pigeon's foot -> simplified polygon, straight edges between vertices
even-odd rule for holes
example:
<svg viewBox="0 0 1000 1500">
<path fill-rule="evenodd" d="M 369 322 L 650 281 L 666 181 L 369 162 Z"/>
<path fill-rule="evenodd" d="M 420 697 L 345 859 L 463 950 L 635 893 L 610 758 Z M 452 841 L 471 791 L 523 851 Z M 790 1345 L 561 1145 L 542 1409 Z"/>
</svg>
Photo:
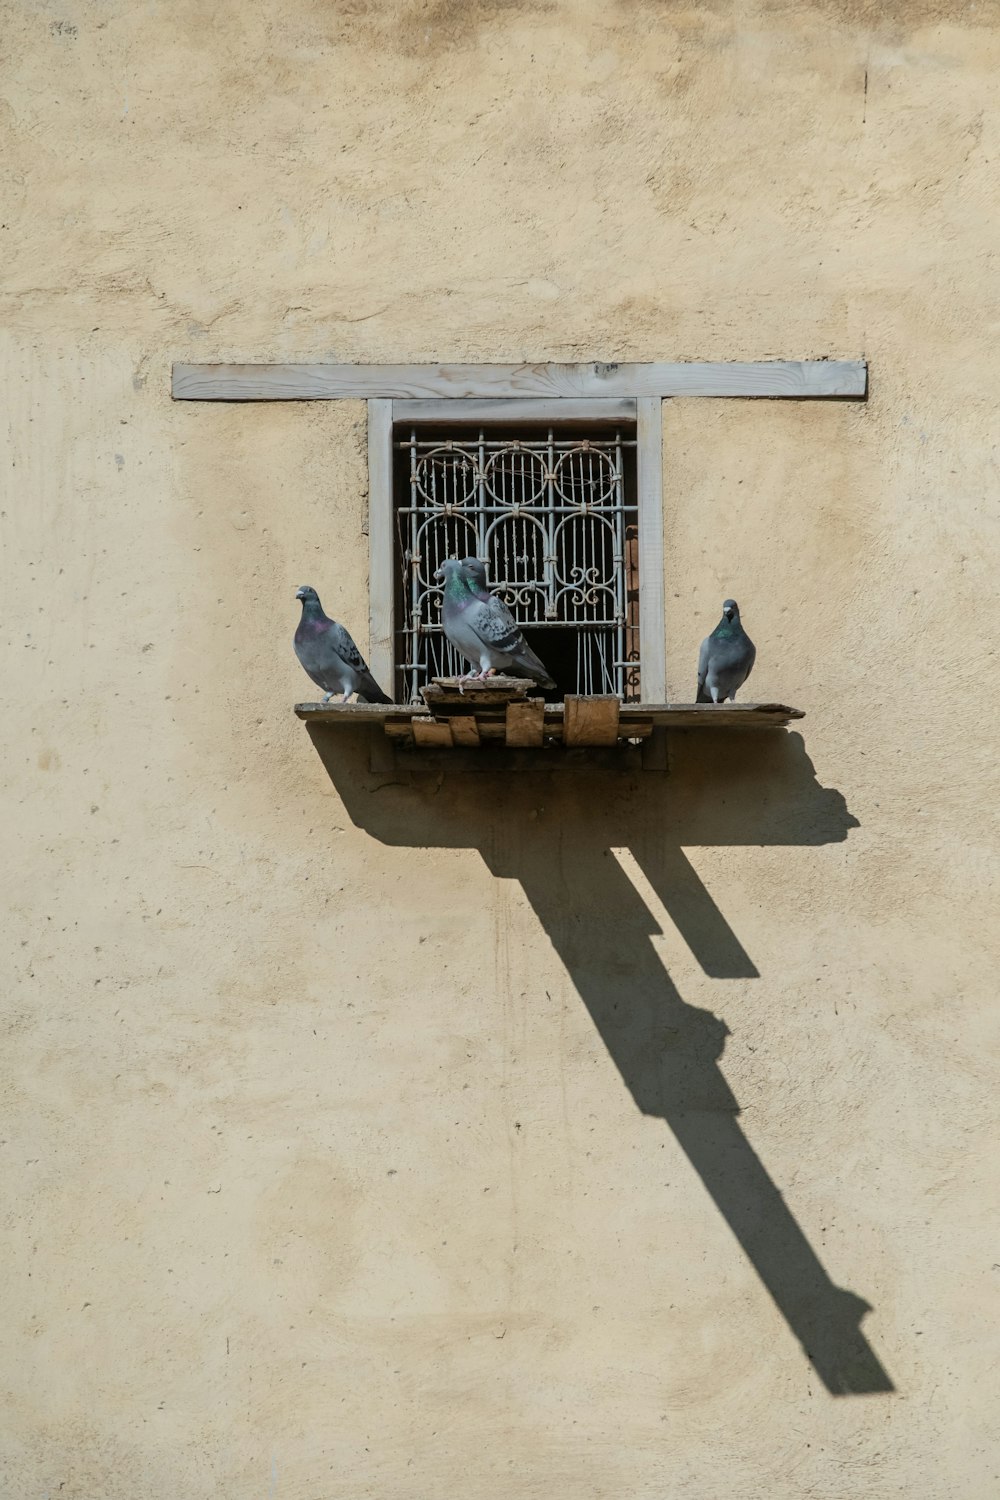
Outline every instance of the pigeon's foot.
<svg viewBox="0 0 1000 1500">
<path fill-rule="evenodd" d="M 324 695 L 322 700 L 323 704 L 328 703 L 333 696 L 333 692 L 329 692 Z"/>
<path fill-rule="evenodd" d="M 351 690 L 346 690 L 341 696 L 340 701 L 342 704 L 346 704 L 351 696 Z"/>
</svg>

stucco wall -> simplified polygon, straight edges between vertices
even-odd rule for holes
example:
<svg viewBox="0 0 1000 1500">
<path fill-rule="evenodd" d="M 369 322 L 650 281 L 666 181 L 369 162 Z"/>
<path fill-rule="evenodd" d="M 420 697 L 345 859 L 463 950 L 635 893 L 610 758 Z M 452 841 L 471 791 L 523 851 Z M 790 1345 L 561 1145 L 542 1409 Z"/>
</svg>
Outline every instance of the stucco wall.
<svg viewBox="0 0 1000 1500">
<path fill-rule="evenodd" d="M 997 716 L 993 623 L 997 571 L 996 246 L 1000 16 L 985 3 L 420 3 L 13 1 L 4 6 L 1 114 L 5 677 L 3 1217 L 3 1495 L 78 1500 L 632 1498 L 991 1500 L 998 1492 L 995 1307 Z M 805 707 L 804 734 L 703 746 L 678 738 L 670 777 L 386 785 L 355 747 L 328 768 L 289 708 L 310 690 L 291 655 L 295 585 L 309 580 L 363 642 L 367 612 L 363 405 L 171 405 L 170 360 L 711 359 L 864 354 L 872 364 L 868 404 L 677 401 L 664 407 L 669 687 L 689 698 L 698 642 L 732 592 L 759 647 L 754 693 Z"/>
</svg>

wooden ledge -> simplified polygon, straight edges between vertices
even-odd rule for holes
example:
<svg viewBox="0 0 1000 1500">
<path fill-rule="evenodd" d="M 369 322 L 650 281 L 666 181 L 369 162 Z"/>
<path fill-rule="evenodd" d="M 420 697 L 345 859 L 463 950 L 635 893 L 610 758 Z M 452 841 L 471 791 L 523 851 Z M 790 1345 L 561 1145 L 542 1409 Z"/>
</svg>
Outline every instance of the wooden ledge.
<svg viewBox="0 0 1000 1500">
<path fill-rule="evenodd" d="M 359 703 L 299 703 L 294 712 L 305 722 L 333 727 L 363 724 L 380 725 L 386 737 L 400 748 L 477 748 L 488 745 L 545 750 L 609 747 L 648 740 L 659 730 L 741 731 L 780 728 L 804 717 L 802 710 L 776 703 L 678 704 L 625 703 L 609 695 L 567 696 L 563 703 L 545 703 L 531 684 L 521 680 L 493 678 L 481 684 L 439 679 L 424 690 L 425 704 L 378 705 Z"/>
</svg>

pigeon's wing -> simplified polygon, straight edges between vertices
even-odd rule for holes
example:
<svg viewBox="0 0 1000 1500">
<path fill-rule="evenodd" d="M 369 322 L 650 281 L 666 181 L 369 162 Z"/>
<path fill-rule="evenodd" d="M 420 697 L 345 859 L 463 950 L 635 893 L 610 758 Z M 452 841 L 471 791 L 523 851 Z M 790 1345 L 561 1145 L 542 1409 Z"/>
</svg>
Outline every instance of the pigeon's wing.
<svg viewBox="0 0 1000 1500">
<path fill-rule="evenodd" d="M 711 701 L 710 696 L 705 689 L 705 684 L 709 665 L 711 649 L 711 637 L 706 637 L 701 644 L 699 656 L 696 702 L 702 702 Z"/>
<path fill-rule="evenodd" d="M 499 652 L 513 654 L 527 648 L 521 630 L 504 601 L 496 595 L 491 595 L 486 599 L 481 600 L 479 607 L 470 609 L 468 613 L 469 624 L 484 644 Z"/>
<path fill-rule="evenodd" d="M 345 628 L 338 623 L 333 622 L 327 636 L 330 645 L 339 657 L 353 669 L 360 673 L 367 673 L 368 669 L 365 661 L 352 638 Z"/>
<path fill-rule="evenodd" d="M 389 704 L 393 701 L 380 688 L 369 670 L 365 669 L 363 673 L 359 674 L 358 683 L 356 691 L 363 700 L 369 703 Z"/>
<path fill-rule="evenodd" d="M 747 646 L 747 661 L 746 670 L 743 681 L 745 682 L 751 673 L 755 663 L 756 649 L 752 642 L 747 638 L 746 642 Z"/>
<path fill-rule="evenodd" d="M 554 686 L 554 682 L 544 665 L 527 644 L 521 630 L 504 601 L 495 594 L 481 600 L 478 608 L 469 609 L 467 618 L 472 629 L 487 648 L 506 656 L 527 675 L 535 679 L 543 686 Z"/>
</svg>

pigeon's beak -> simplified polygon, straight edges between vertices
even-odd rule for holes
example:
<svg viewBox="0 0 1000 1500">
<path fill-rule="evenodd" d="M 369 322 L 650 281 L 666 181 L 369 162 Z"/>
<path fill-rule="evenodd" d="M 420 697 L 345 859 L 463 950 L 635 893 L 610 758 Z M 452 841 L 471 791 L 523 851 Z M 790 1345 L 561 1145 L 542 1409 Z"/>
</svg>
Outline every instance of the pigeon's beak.
<svg viewBox="0 0 1000 1500">
<path fill-rule="evenodd" d="M 725 608 L 723 612 L 726 618 L 731 621 L 735 612 L 730 608 Z"/>
<path fill-rule="evenodd" d="M 306 591 L 304 587 L 300 587 L 296 592 L 295 597 L 298 600 L 303 600 L 306 596 Z"/>
<path fill-rule="evenodd" d="M 445 576 L 443 567 L 437 569 L 434 576 L 436 581 L 443 581 Z"/>
</svg>

